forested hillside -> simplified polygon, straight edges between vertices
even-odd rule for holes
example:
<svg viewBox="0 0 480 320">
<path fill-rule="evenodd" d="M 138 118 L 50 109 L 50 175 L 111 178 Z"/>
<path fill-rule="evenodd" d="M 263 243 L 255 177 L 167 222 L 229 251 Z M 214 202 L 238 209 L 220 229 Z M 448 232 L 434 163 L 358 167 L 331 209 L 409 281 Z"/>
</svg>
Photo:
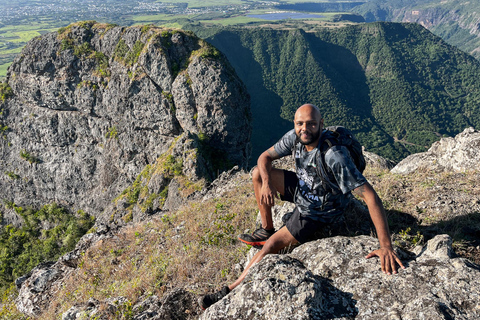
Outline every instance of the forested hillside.
<svg viewBox="0 0 480 320">
<path fill-rule="evenodd" d="M 451 0 L 447 1 L 423 0 L 372 0 L 353 8 L 352 11 L 362 15 L 367 22 L 380 21 L 409 22 L 419 23 L 449 43 L 474 56 L 478 59 L 480 58 L 480 30 L 478 22 L 480 18 L 480 2 L 474 1 Z"/>
<path fill-rule="evenodd" d="M 445 42 L 417 24 L 372 23 L 333 29 L 322 28 L 310 33 L 301 29 L 289 30 L 277 30 L 266 28 L 227 28 L 203 30 L 196 28 L 196 32 L 224 52 L 247 87 L 252 99 L 252 111 L 254 118 L 252 140 L 254 161 L 258 154 L 270 146 L 290 127 L 295 109 L 302 104 L 308 102 L 318 105 L 322 111 L 327 125 L 344 125 L 352 129 L 368 150 L 398 161 L 411 153 L 423 151 L 443 135 L 453 136 L 469 126 L 480 127 L 480 84 L 476 80 L 480 75 L 480 65 L 477 60 Z"/>
</svg>

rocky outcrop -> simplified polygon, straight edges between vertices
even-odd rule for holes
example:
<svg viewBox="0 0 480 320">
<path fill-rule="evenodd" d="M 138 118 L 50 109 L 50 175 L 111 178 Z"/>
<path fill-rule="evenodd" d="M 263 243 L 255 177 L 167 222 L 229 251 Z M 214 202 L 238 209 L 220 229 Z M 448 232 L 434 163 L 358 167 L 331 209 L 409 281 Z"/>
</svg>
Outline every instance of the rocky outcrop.
<svg viewBox="0 0 480 320">
<path fill-rule="evenodd" d="M 182 289 L 175 289 L 160 300 L 157 296 L 150 296 L 140 303 L 131 307 L 133 316 L 130 318 L 133 320 L 179 320 L 194 319 L 198 317 L 197 311 L 191 310 L 191 306 L 196 304 L 195 295 Z M 62 320 L 89 319 L 111 319 L 128 307 L 128 300 L 121 298 L 114 298 L 102 303 L 95 299 L 91 299 L 88 303 L 71 307 L 67 312 L 63 313 Z"/>
<path fill-rule="evenodd" d="M 366 162 L 367 167 L 377 168 L 382 169 L 386 169 L 390 170 L 391 169 L 395 166 L 395 162 L 380 156 L 374 153 L 370 152 L 364 150 L 363 152 Z"/>
<path fill-rule="evenodd" d="M 39 316 L 50 303 L 51 296 L 61 287 L 65 278 L 76 269 L 83 253 L 92 245 L 97 242 L 112 238 L 112 233 L 106 228 L 100 227 L 96 233 L 91 233 L 84 236 L 77 244 L 75 250 L 64 255 L 56 262 L 46 262 L 39 265 L 26 275 L 18 278 L 15 282 L 19 292 L 16 302 L 17 309 L 24 314 L 33 317 Z"/>
<path fill-rule="evenodd" d="M 341 237 L 326 238 L 302 245 L 287 255 L 274 255 L 268 256 L 252 268 L 244 282 L 223 299 L 208 309 L 199 319 L 387 319 L 477 319 L 480 315 L 480 310 L 476 301 L 480 300 L 480 269 L 465 259 L 452 257 L 451 238 L 445 235 L 439 235 L 428 242 L 426 246 L 418 249 L 416 254 L 402 257 L 407 267 L 396 275 L 387 276 L 379 270 L 378 259 L 364 259 L 365 255 L 378 247 L 378 241 L 365 235 L 353 238 Z"/>
<path fill-rule="evenodd" d="M 169 150 L 177 166 L 176 175 L 184 177 L 193 183 L 202 179 L 213 180 L 218 173 L 234 165 L 246 166 L 250 151 L 250 112 L 249 97 L 244 87 L 222 54 L 214 48 L 190 33 L 147 26 L 132 27 L 128 28 L 90 22 L 82 22 L 36 38 L 28 43 L 9 69 L 7 78 L 14 95 L 1 104 L 0 171 L 7 173 L 0 176 L 0 198 L 21 206 L 35 206 L 55 202 L 74 211 L 81 209 L 98 217 L 112 201 L 134 182 L 145 167 L 153 164 Z M 151 187 L 161 192 L 173 179 L 158 176 Z M 159 201 L 157 208 L 161 209 L 165 201 Z"/>
<path fill-rule="evenodd" d="M 391 171 L 392 173 L 407 174 L 415 171 L 421 169 L 462 172 L 472 170 L 477 170 L 480 159 L 480 132 L 472 128 L 468 128 L 453 138 L 443 138 L 433 144 L 427 152 L 410 155 L 395 166 Z"/>
</svg>

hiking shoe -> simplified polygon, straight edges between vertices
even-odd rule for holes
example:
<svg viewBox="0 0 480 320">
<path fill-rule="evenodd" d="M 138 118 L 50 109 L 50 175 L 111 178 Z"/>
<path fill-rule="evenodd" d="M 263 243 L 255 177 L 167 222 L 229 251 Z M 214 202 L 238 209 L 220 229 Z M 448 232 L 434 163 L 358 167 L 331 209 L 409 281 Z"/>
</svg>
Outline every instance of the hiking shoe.
<svg viewBox="0 0 480 320">
<path fill-rule="evenodd" d="M 241 241 L 249 245 L 256 247 L 263 246 L 268 239 L 275 233 L 275 229 L 274 228 L 269 230 L 263 229 L 261 226 L 260 228 L 256 230 L 251 234 L 242 234 L 237 238 Z"/>
<path fill-rule="evenodd" d="M 219 291 L 212 294 L 209 294 L 205 295 L 199 299 L 199 303 L 203 310 L 205 310 L 209 307 L 215 303 L 219 301 L 224 297 L 230 292 L 229 286 L 225 286 Z"/>
</svg>

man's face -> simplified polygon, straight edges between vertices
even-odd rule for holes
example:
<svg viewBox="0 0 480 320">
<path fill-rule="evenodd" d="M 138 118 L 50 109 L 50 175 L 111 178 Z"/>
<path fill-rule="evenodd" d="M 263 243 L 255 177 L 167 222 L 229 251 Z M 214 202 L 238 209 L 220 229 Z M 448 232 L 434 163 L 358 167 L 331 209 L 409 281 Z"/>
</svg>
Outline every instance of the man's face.
<svg viewBox="0 0 480 320">
<path fill-rule="evenodd" d="M 296 134 L 302 144 L 308 146 L 310 145 L 314 147 L 318 144 L 318 142 L 321 132 L 323 124 L 323 120 L 318 112 L 311 108 L 303 107 L 298 109 L 295 115 L 294 126 Z"/>
</svg>

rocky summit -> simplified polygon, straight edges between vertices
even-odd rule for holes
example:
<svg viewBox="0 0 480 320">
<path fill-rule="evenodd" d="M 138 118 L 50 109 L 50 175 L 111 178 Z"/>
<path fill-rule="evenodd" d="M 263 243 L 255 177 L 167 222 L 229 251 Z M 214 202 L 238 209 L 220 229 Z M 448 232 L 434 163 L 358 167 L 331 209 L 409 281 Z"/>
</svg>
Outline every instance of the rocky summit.
<svg viewBox="0 0 480 320">
<path fill-rule="evenodd" d="M 395 275 L 385 275 L 379 269 L 379 262 L 375 259 L 365 259 L 365 255 L 378 247 L 378 242 L 371 237 L 361 236 L 352 238 L 342 237 L 328 238 L 308 243 L 293 250 L 292 254 L 268 256 L 254 267 L 243 283 L 218 303 L 208 309 L 199 319 L 374 319 L 477 319 L 480 315 L 480 308 L 477 303 L 480 298 L 479 280 L 480 270 L 477 266 L 462 258 L 452 258 L 451 239 L 445 235 L 440 235 L 429 241 L 425 247 L 419 248 L 417 254 L 403 257 L 406 268 Z"/>
<path fill-rule="evenodd" d="M 19 206 L 39 206 L 54 202 L 73 211 L 81 210 L 98 217 L 104 212 L 105 208 L 133 182 L 146 166 L 155 164 L 158 158 L 169 156 L 166 162 L 176 166 L 174 171 L 192 183 L 202 180 L 211 181 L 225 168 L 225 164 L 246 166 L 250 152 L 250 100 L 245 88 L 223 55 L 217 50 L 191 33 L 148 26 L 129 28 L 86 21 L 71 25 L 58 31 L 38 37 L 28 43 L 8 70 L 7 79 L 10 94 L 1 102 L 0 172 L 5 173 L 0 176 L 0 198 Z M 153 209 L 161 209 L 167 198 L 166 190 L 174 175 L 167 176 L 163 170 L 163 177 L 151 183 L 149 193 L 161 198 Z M 9 222 L 15 222 L 12 216 Z"/>
</svg>

